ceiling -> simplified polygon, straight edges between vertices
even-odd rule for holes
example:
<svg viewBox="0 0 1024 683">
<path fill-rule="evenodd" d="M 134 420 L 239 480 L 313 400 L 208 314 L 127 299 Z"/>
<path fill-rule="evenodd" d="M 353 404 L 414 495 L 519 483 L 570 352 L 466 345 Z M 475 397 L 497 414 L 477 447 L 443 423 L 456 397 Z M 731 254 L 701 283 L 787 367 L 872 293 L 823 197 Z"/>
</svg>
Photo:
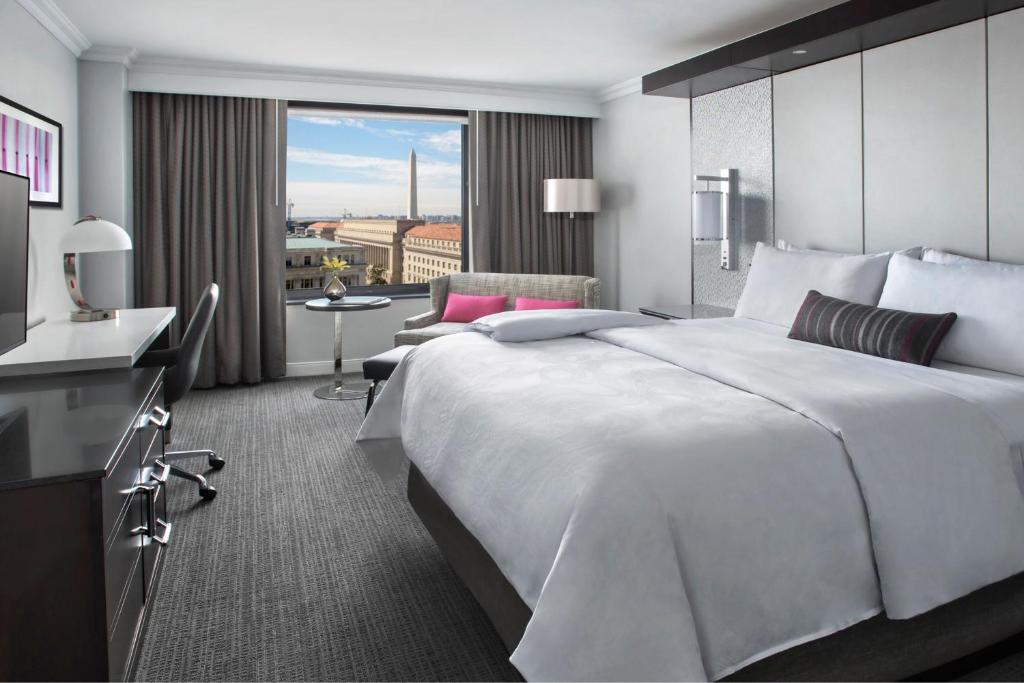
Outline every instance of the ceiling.
<svg viewBox="0 0 1024 683">
<path fill-rule="evenodd" d="M 141 58 L 174 58 L 280 68 L 320 70 L 353 75 L 438 79 L 515 86 L 597 91 L 833 5 L 834 0 L 238 0 L 54 0 L 93 45 L 136 48 Z"/>
</svg>

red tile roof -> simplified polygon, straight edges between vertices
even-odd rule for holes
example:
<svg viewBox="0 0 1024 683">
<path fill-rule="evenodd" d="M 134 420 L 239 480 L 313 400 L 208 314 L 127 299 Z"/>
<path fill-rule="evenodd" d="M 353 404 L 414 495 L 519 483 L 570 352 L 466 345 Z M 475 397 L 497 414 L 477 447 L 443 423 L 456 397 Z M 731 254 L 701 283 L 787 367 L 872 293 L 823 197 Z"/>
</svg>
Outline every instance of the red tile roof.
<svg viewBox="0 0 1024 683">
<path fill-rule="evenodd" d="M 428 224 L 414 227 L 408 230 L 404 235 L 428 239 L 455 241 L 461 241 L 462 235 L 462 227 L 456 224 L 444 223 Z"/>
<path fill-rule="evenodd" d="M 321 222 L 316 222 L 309 225 L 310 228 L 318 229 L 329 228 L 340 228 L 344 227 L 344 222 L 320 221 Z"/>
</svg>

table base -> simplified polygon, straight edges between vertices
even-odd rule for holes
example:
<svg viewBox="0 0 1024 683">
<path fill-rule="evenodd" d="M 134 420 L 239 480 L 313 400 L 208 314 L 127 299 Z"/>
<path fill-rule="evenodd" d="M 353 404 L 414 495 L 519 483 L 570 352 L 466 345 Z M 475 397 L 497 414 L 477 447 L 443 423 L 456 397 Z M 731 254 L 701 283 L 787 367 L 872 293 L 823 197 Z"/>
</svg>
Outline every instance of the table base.
<svg viewBox="0 0 1024 683">
<path fill-rule="evenodd" d="M 368 386 L 363 388 L 348 388 L 352 384 L 348 384 L 344 387 L 332 384 L 319 387 L 313 392 L 316 398 L 327 400 L 347 400 L 366 399 L 368 391 Z"/>
</svg>

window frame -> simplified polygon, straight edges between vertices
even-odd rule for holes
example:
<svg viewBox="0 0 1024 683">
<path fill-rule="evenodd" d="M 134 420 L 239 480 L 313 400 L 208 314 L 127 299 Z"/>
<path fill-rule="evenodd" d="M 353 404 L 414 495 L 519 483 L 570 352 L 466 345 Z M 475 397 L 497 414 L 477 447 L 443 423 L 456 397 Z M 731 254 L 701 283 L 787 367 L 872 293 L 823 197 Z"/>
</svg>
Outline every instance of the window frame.
<svg viewBox="0 0 1024 683">
<path fill-rule="evenodd" d="M 381 114 L 437 116 L 448 116 L 466 119 L 461 125 L 461 199 L 462 223 L 461 272 L 468 272 L 470 264 L 469 251 L 469 111 L 465 110 L 339 103 L 298 100 L 288 100 L 287 105 L 288 112 L 293 108 L 352 112 L 356 117 L 361 112 L 368 114 Z M 393 299 L 424 298 L 429 296 L 429 283 L 397 283 L 385 285 L 348 286 L 347 293 L 359 296 L 385 296 Z M 324 297 L 321 288 L 296 288 L 285 291 L 287 305 L 298 305 L 310 300 Z"/>
</svg>

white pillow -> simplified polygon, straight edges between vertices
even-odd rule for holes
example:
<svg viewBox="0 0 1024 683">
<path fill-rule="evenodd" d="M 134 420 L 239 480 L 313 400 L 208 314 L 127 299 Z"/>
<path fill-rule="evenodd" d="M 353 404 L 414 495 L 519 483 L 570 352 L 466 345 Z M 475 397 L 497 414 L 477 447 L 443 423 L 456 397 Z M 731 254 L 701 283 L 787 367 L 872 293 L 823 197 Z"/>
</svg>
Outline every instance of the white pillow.
<svg viewBox="0 0 1024 683">
<path fill-rule="evenodd" d="M 779 248 L 788 251 L 800 253 L 808 253 L 835 256 L 849 256 L 858 254 L 808 248 L 802 248 L 796 247 L 780 239 L 779 244 Z M 891 256 L 894 253 L 903 254 L 912 258 L 920 259 L 924 250 L 924 247 L 912 247 L 907 249 L 901 250 L 894 252 L 881 252 Z"/>
<path fill-rule="evenodd" d="M 931 248 L 925 248 L 921 259 L 926 262 L 948 265 L 961 265 L 978 267 L 984 269 L 1000 271 L 1019 272 L 1024 271 L 1024 266 L 972 258 L 951 253 Z"/>
<path fill-rule="evenodd" d="M 916 260 L 896 255 L 890 261 L 887 280 L 879 304 L 883 308 L 926 313 L 957 312 L 958 319 L 938 349 L 935 359 L 1020 375 L 1024 374 L 1024 267 L 983 262 L 963 257 L 945 264 Z"/>
<path fill-rule="evenodd" d="M 779 325 L 791 326 L 808 292 L 814 289 L 828 296 L 863 304 L 876 305 L 884 284 L 890 254 L 864 255 L 836 255 L 780 250 L 758 242 L 746 284 L 736 308 L 735 316 L 749 318 Z"/>
</svg>

